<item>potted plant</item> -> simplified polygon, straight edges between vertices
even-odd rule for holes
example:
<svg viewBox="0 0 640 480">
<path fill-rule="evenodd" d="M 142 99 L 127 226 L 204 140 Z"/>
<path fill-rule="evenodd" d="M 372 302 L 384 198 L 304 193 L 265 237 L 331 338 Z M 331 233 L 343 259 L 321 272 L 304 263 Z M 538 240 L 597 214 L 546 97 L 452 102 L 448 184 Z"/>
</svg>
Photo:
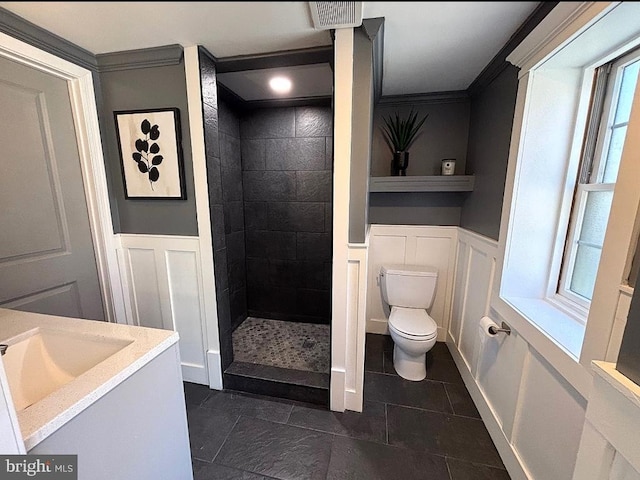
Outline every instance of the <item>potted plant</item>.
<svg viewBox="0 0 640 480">
<path fill-rule="evenodd" d="M 412 109 L 407 118 L 401 118 L 397 111 L 395 115 L 384 118 L 385 125 L 381 129 L 386 142 L 393 154 L 393 159 L 391 163 L 391 175 L 396 175 L 406 176 L 406 170 L 408 166 L 409 156 L 409 149 L 419 135 L 420 130 L 428 116 L 428 114 L 418 120 L 418 114 Z"/>
</svg>

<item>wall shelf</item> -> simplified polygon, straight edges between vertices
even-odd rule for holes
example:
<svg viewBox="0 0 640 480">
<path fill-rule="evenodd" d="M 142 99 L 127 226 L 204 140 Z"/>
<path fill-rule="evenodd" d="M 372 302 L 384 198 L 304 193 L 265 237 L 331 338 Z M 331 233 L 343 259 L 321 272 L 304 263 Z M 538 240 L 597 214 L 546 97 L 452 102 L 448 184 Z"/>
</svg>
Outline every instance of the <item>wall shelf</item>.
<svg viewBox="0 0 640 480">
<path fill-rule="evenodd" d="M 437 175 L 432 176 L 402 176 L 370 177 L 370 192 L 456 192 L 473 191 L 475 175 L 453 175 L 449 176 Z"/>
</svg>

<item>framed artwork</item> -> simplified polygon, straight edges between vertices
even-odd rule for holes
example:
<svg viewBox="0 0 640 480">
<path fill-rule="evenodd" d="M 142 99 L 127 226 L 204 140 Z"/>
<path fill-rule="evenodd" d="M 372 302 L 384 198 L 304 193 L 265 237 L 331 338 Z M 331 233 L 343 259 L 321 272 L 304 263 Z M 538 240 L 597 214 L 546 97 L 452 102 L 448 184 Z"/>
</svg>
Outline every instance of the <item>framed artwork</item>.
<svg viewBox="0 0 640 480">
<path fill-rule="evenodd" d="M 116 111 L 114 115 L 126 199 L 186 199 L 186 191 L 184 181 L 184 168 L 182 152 L 179 108 L 163 108 L 146 110 Z"/>
</svg>

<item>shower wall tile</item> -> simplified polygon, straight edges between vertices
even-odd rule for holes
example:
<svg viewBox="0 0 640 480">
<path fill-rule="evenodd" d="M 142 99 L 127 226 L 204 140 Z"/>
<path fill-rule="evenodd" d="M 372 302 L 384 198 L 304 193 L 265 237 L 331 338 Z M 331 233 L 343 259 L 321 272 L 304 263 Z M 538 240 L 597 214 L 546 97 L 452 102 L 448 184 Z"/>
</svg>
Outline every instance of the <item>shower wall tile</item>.
<svg viewBox="0 0 640 480">
<path fill-rule="evenodd" d="M 333 207 L 332 203 L 326 203 L 325 206 L 325 232 L 327 233 L 331 233 L 332 231 L 333 211 Z"/>
<path fill-rule="evenodd" d="M 229 260 L 231 262 L 245 261 L 245 231 L 239 231 L 231 234 L 226 235 L 226 247 Z"/>
<path fill-rule="evenodd" d="M 326 114 L 326 108 L 322 107 L 300 107 L 296 109 L 296 120 L 295 131 L 296 137 L 328 137 L 332 136 L 332 117 Z"/>
<path fill-rule="evenodd" d="M 220 205 L 223 203 L 222 192 L 222 180 L 220 163 L 220 159 L 215 156 L 207 154 L 206 158 L 207 168 L 207 178 L 209 193 L 209 203 L 212 205 Z"/>
<path fill-rule="evenodd" d="M 245 201 L 291 201 L 295 200 L 296 192 L 296 173 L 291 171 L 243 171 L 243 188 Z"/>
<path fill-rule="evenodd" d="M 230 306 L 229 299 L 229 292 L 228 288 L 223 290 L 219 290 L 216 296 L 217 307 L 220 333 L 229 332 L 231 328 Z"/>
<path fill-rule="evenodd" d="M 264 202 L 249 202 L 245 201 L 244 206 L 244 212 L 245 226 L 246 230 L 268 230 L 268 203 Z"/>
<path fill-rule="evenodd" d="M 242 165 L 242 169 L 247 171 L 256 170 L 265 170 L 266 166 L 266 139 L 242 139 L 241 143 Z"/>
<path fill-rule="evenodd" d="M 218 113 L 220 120 L 220 132 L 236 139 L 240 140 L 240 123 L 239 118 L 227 104 L 223 102 L 219 102 L 218 107 Z"/>
<path fill-rule="evenodd" d="M 247 305 L 247 295 L 246 288 L 242 288 L 242 289 L 234 291 L 230 293 L 230 303 L 231 325 L 231 331 L 235 330 L 247 317 L 248 306 Z"/>
<path fill-rule="evenodd" d="M 297 294 L 298 310 L 304 315 L 315 317 L 328 318 L 331 314 L 330 309 L 331 303 L 330 292 L 326 290 L 297 289 Z"/>
<path fill-rule="evenodd" d="M 246 231 L 246 249 L 248 257 L 253 257 L 273 259 L 296 260 L 296 232 L 290 232 L 252 231 Z"/>
<path fill-rule="evenodd" d="M 212 232 L 213 251 L 226 248 L 225 228 L 224 219 L 224 207 L 221 205 L 210 205 L 210 212 Z"/>
<path fill-rule="evenodd" d="M 224 204 L 224 211 L 225 233 L 228 235 L 235 232 L 241 232 L 245 230 L 244 217 L 244 213 L 243 202 L 241 201 L 229 201 Z"/>
<path fill-rule="evenodd" d="M 319 202 L 331 202 L 332 196 L 332 172 L 328 171 L 302 171 L 296 173 L 296 198 L 298 201 Z"/>
<path fill-rule="evenodd" d="M 298 261 L 274 260 L 268 260 L 268 267 L 269 269 L 268 274 L 269 284 L 278 287 L 292 287 L 294 288 L 298 286 Z"/>
<path fill-rule="evenodd" d="M 332 242 L 332 236 L 327 233 L 306 233 L 297 233 L 297 258 L 300 260 L 319 260 L 326 261 L 331 260 Z"/>
<path fill-rule="evenodd" d="M 217 100 L 217 86 L 215 65 L 207 56 L 199 52 L 200 75 L 201 85 L 202 100 L 205 105 L 213 108 L 217 108 L 218 101 Z"/>
<path fill-rule="evenodd" d="M 332 116 L 330 108 L 313 107 L 267 109 L 251 112 L 241 120 L 241 131 L 247 283 L 247 306 L 249 314 L 269 318 L 320 323 L 330 323 L 331 256 L 332 162 L 326 158 L 331 155 Z"/>
<path fill-rule="evenodd" d="M 257 258 L 248 255 L 246 261 L 247 280 L 247 284 L 257 284 L 264 283 L 269 276 L 269 261 L 265 258 L 261 257 Z"/>
<path fill-rule="evenodd" d="M 319 138 L 266 139 L 266 170 L 291 170 L 295 171 L 306 170 L 324 170 L 325 166 L 325 139 Z"/>
<path fill-rule="evenodd" d="M 286 202 L 274 202 L 268 204 L 268 230 L 275 231 L 308 232 L 324 232 L 324 203 Z"/>
<path fill-rule="evenodd" d="M 331 263 L 319 261 L 297 261 L 297 271 L 296 280 L 299 288 L 306 288 L 326 290 L 330 290 L 331 282 Z"/>
<path fill-rule="evenodd" d="M 220 155 L 219 134 L 218 115 L 217 111 L 213 106 L 205 105 L 203 109 L 205 142 L 206 150 L 208 155 L 219 157 Z"/>
<path fill-rule="evenodd" d="M 286 138 L 295 136 L 295 108 L 275 108 L 273 109 L 263 109 L 254 111 L 248 116 L 242 119 L 240 126 L 240 139 L 271 138 Z"/>
<path fill-rule="evenodd" d="M 217 290 L 226 290 L 229 286 L 228 266 L 227 261 L 227 252 L 226 248 L 221 248 L 223 249 L 214 250 L 214 272 Z"/>
<path fill-rule="evenodd" d="M 325 170 L 331 171 L 333 168 L 333 137 L 326 137 L 325 148 Z"/>
</svg>

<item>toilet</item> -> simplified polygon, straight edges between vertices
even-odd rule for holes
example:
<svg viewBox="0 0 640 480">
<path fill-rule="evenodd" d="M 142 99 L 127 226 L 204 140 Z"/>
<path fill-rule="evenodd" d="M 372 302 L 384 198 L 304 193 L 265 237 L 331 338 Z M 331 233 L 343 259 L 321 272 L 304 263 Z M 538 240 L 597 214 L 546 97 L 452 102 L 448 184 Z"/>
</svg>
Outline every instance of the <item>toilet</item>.
<svg viewBox="0 0 640 480">
<path fill-rule="evenodd" d="M 380 277 L 383 300 L 389 305 L 391 310 L 388 322 L 389 331 L 394 343 L 393 361 L 396 372 L 403 378 L 413 381 L 422 381 L 426 376 L 426 353 L 435 345 L 437 336 L 437 324 L 428 314 L 427 309 L 431 307 L 435 294 L 438 272 L 433 266 L 401 265 L 389 265 L 381 267 Z"/>
</svg>

